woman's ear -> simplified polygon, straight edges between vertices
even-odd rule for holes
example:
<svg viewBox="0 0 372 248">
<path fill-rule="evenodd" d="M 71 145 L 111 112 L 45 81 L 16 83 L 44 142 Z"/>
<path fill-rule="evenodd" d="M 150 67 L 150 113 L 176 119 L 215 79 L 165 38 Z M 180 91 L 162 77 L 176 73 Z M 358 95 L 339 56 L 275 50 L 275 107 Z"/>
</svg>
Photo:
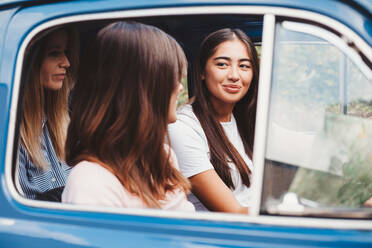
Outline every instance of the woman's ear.
<svg viewBox="0 0 372 248">
<path fill-rule="evenodd" d="M 205 73 L 204 71 L 201 75 L 201 79 L 204 80 L 205 80 Z"/>
</svg>

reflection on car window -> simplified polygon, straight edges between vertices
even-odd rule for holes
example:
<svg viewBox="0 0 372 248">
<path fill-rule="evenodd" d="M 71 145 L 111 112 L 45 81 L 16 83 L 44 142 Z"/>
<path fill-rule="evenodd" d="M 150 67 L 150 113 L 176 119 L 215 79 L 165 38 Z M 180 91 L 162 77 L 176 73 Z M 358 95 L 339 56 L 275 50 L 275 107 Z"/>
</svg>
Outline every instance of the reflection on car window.
<svg viewBox="0 0 372 248">
<path fill-rule="evenodd" d="M 361 207 L 372 195 L 372 84 L 350 60 L 336 47 L 324 40 L 307 34 L 287 30 L 277 23 L 271 98 L 270 103 L 267 146 L 265 165 L 264 192 L 262 210 L 276 212 L 280 212 L 284 201 L 289 201 L 293 203 L 288 205 L 287 213 L 291 213 L 290 207 L 296 205 L 301 207 L 296 209 L 302 211 L 307 208 L 322 208 L 326 207 L 349 208 Z"/>
<path fill-rule="evenodd" d="M 347 105 L 344 111 L 349 115 L 358 116 L 364 118 L 372 119 L 372 82 L 368 81 L 364 75 L 360 73 L 357 67 L 350 61 L 345 59 L 344 69 L 346 75 L 345 75 L 346 97 L 345 101 L 344 101 Z"/>
</svg>

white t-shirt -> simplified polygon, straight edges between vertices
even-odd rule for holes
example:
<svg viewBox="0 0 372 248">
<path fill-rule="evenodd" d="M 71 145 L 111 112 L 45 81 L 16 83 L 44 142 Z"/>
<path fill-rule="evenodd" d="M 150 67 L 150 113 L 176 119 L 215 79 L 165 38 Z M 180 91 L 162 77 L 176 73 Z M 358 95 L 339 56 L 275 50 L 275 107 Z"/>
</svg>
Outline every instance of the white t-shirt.
<svg viewBox="0 0 372 248">
<path fill-rule="evenodd" d="M 126 190 L 116 176 L 103 167 L 96 163 L 87 161 L 82 161 L 72 168 L 62 195 L 62 202 L 67 203 L 87 205 L 113 207 L 136 208 L 148 208 L 140 198 L 132 194 Z M 159 201 L 161 209 L 185 211 L 194 211 L 194 206 L 188 201 L 184 192 L 180 189 L 177 189 L 172 192 L 167 192 L 164 200 Z M 175 156 L 173 152 L 171 152 L 172 161 L 174 166 L 178 168 Z"/>
<path fill-rule="evenodd" d="M 186 178 L 214 168 L 210 161 L 210 153 L 207 139 L 199 121 L 193 112 L 191 105 L 186 105 L 177 110 L 177 121 L 173 124 L 168 125 L 168 129 L 172 147 L 176 154 L 179 162 L 180 170 Z M 243 143 L 238 131 L 236 120 L 232 114 L 230 122 L 221 122 L 221 124 L 227 137 L 239 153 L 253 174 L 253 164 L 245 152 Z M 243 206 L 251 206 L 252 189 L 243 184 L 238 170 L 234 163 L 229 163 L 231 170 L 231 175 L 235 188 L 232 192 L 239 203 Z M 193 203 L 197 210 L 207 210 L 194 195 L 190 193 L 189 200 Z"/>
</svg>

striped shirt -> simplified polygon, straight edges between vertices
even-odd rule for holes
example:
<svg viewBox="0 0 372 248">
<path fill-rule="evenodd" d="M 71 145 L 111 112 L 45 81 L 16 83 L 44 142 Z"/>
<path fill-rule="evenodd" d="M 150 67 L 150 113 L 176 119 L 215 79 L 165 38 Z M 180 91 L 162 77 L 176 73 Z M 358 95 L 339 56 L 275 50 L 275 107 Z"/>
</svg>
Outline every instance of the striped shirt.
<svg viewBox="0 0 372 248">
<path fill-rule="evenodd" d="M 42 150 L 46 161 L 49 165 L 48 169 L 42 170 L 43 169 L 38 170 L 37 168 L 30 159 L 24 147 L 20 144 L 19 159 L 19 183 L 23 191 L 25 197 L 32 199 L 35 199 L 37 193 L 42 193 L 52 189 L 60 187 L 65 186 L 67 177 L 71 169 L 67 164 L 60 162 L 54 150 L 53 146 L 48 129 L 46 123 L 44 119 L 42 129 L 43 127 L 42 136 Z"/>
</svg>

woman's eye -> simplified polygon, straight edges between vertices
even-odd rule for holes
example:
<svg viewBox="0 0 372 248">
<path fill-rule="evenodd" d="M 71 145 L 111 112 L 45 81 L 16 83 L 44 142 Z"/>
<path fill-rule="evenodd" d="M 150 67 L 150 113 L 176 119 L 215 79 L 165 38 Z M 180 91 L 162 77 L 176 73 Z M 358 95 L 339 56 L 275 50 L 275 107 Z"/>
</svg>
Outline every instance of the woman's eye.
<svg viewBox="0 0 372 248">
<path fill-rule="evenodd" d="M 244 69 L 249 69 L 250 67 L 250 65 L 246 64 L 241 64 L 240 67 Z"/>
<path fill-rule="evenodd" d="M 228 64 L 223 62 L 219 62 L 215 64 L 219 67 L 226 67 L 227 65 Z"/>
<path fill-rule="evenodd" d="M 52 51 L 48 53 L 49 56 L 54 57 L 58 57 L 59 56 L 61 52 L 59 51 Z"/>
<path fill-rule="evenodd" d="M 48 55 L 48 56 L 53 57 L 58 57 L 63 55 L 67 55 L 68 54 L 68 50 L 53 50 L 49 52 Z"/>
</svg>

